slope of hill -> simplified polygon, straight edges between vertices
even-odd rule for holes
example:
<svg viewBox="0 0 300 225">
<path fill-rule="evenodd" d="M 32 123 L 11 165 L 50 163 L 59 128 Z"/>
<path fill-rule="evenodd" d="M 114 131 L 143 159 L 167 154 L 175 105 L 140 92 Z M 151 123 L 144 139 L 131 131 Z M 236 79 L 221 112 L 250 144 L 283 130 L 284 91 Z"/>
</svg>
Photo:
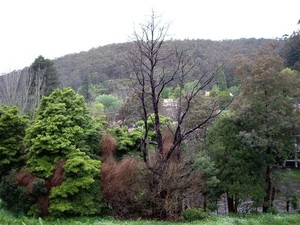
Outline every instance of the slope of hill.
<svg viewBox="0 0 300 225">
<path fill-rule="evenodd" d="M 62 87 L 71 87 L 76 90 L 84 85 L 97 84 L 103 83 L 103 81 L 128 78 L 132 78 L 132 71 L 130 62 L 128 59 L 128 53 L 129 43 L 121 43 L 119 44 L 112 44 L 92 49 L 88 51 L 68 55 L 58 58 L 53 61 L 58 73 L 60 82 Z M 272 44 L 275 46 L 275 51 L 280 51 L 284 43 L 283 41 L 271 39 L 253 39 L 222 40 L 224 41 L 198 40 L 172 40 L 166 41 L 161 51 L 168 51 L 174 47 L 186 51 L 187 55 L 198 59 L 202 62 L 208 64 L 214 61 L 222 62 L 226 62 L 224 69 L 223 69 L 229 86 L 233 85 L 235 69 L 237 65 L 235 60 L 244 57 L 251 57 L 261 47 Z M 21 109 L 26 99 L 26 82 L 29 73 L 28 66 L 20 71 L 14 71 L 9 74 L 4 75 L 0 77 L 0 102 L 9 105 L 18 105 Z M 112 84 L 111 91 L 116 90 Z M 198 72 L 196 68 L 193 72 L 196 74 Z M 120 83 L 119 81 L 114 83 Z"/>
<path fill-rule="evenodd" d="M 102 47 L 94 48 L 88 51 L 69 55 L 53 60 L 56 66 L 63 86 L 71 86 L 76 89 L 80 86 L 83 77 L 89 74 L 91 83 L 97 83 L 106 80 L 125 78 L 130 77 L 130 63 L 128 62 L 127 51 L 128 43 L 124 43 L 120 44 L 115 44 L 107 45 Z M 259 48 L 265 45 L 268 45 L 274 42 L 278 44 L 278 50 L 281 45 L 281 42 L 270 39 L 240 39 L 236 40 L 213 41 L 209 40 L 174 40 L 165 42 L 165 50 L 174 46 L 187 50 L 188 54 L 199 57 L 204 60 L 208 61 L 215 59 L 226 61 L 230 61 L 234 56 L 243 55 L 249 58 Z M 225 73 L 229 82 L 231 81 L 233 76 L 232 66 L 229 62 L 225 69 Z"/>
</svg>

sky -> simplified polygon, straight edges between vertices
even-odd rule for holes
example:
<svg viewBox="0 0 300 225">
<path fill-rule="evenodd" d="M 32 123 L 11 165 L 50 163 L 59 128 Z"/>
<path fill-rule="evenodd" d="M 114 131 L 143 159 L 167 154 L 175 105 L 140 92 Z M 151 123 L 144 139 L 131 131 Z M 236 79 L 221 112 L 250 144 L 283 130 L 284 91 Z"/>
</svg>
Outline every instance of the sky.
<svg viewBox="0 0 300 225">
<path fill-rule="evenodd" d="M 300 18 L 300 0 L 295 0 L 0 0 L 0 75 L 29 66 L 40 55 L 50 59 L 58 58 L 68 54 L 84 51 L 109 44 L 126 42 L 131 40 L 134 29 L 138 30 L 139 26 L 147 21 L 152 11 L 161 16 L 163 22 L 170 25 L 168 37 L 175 39 L 204 39 L 219 40 L 245 38 L 279 38 L 300 28 L 297 23 Z"/>
</svg>

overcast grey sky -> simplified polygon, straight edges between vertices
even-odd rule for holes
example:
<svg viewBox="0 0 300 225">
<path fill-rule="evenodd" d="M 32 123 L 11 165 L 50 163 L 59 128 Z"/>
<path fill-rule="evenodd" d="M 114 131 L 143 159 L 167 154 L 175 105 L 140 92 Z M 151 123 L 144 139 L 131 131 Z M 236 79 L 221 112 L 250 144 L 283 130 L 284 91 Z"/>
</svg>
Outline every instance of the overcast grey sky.
<svg viewBox="0 0 300 225">
<path fill-rule="evenodd" d="M 0 0 L 0 27 L 1 31 L 0 42 L 0 74 L 10 72 L 30 65 L 38 55 L 42 55 L 47 58 L 53 59 L 68 54 L 82 51 L 112 43 L 117 43 L 129 41 L 135 27 L 146 21 L 152 10 L 161 15 L 163 21 L 170 24 L 169 34 L 175 39 L 209 39 L 216 40 L 246 38 L 278 38 L 285 34 L 290 34 L 300 27 L 296 25 L 300 17 L 300 0 L 295 0 Z"/>
</svg>

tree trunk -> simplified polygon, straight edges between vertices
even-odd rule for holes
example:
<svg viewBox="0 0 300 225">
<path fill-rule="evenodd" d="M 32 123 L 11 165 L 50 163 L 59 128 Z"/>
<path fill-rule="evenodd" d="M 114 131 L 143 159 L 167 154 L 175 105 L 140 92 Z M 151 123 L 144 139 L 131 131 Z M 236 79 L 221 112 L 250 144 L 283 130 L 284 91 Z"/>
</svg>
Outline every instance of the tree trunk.
<svg viewBox="0 0 300 225">
<path fill-rule="evenodd" d="M 272 188 L 271 199 L 271 206 L 273 206 L 273 203 L 275 199 L 276 190 L 274 186 L 272 184 Z"/>
<path fill-rule="evenodd" d="M 203 208 L 206 213 L 207 209 L 207 198 L 205 194 L 203 195 L 204 199 L 203 204 Z"/>
<path fill-rule="evenodd" d="M 154 124 L 156 136 L 157 146 L 158 155 L 161 156 L 162 156 L 163 142 L 161 130 L 160 118 L 159 117 L 158 100 L 155 91 L 154 79 L 152 75 L 151 85 L 152 93 L 152 103 L 154 114 Z"/>
<path fill-rule="evenodd" d="M 272 187 L 271 174 L 271 170 L 270 165 L 267 165 L 265 177 L 266 189 L 266 196 L 264 197 L 263 208 L 262 210 L 265 214 L 268 211 L 271 206 L 272 200 L 272 196 L 271 198 L 272 192 Z"/>
<path fill-rule="evenodd" d="M 152 217 L 157 218 L 165 219 L 167 215 L 165 208 L 164 210 L 164 205 L 166 198 L 167 192 L 161 187 L 162 175 L 161 171 L 158 172 L 156 168 L 154 168 L 152 176 L 152 181 L 150 184 L 150 190 L 152 198 L 150 203 L 152 211 Z"/>
<path fill-rule="evenodd" d="M 39 197 L 38 201 L 40 206 L 41 214 L 43 217 L 47 217 L 49 214 L 48 207 L 49 209 L 49 193 L 46 194 L 46 195 Z"/>
<path fill-rule="evenodd" d="M 228 209 L 228 213 L 236 213 L 236 210 L 234 198 L 235 197 L 231 196 L 227 193 L 227 201 Z"/>
<path fill-rule="evenodd" d="M 234 203 L 234 213 L 237 213 L 238 211 L 238 200 L 239 199 L 235 198 Z"/>
<path fill-rule="evenodd" d="M 162 135 L 161 130 L 161 126 L 159 118 L 158 108 L 157 107 L 159 106 L 156 106 L 154 110 L 155 116 L 155 128 L 156 134 L 157 148 L 159 155 L 162 155 L 163 143 Z"/>
</svg>

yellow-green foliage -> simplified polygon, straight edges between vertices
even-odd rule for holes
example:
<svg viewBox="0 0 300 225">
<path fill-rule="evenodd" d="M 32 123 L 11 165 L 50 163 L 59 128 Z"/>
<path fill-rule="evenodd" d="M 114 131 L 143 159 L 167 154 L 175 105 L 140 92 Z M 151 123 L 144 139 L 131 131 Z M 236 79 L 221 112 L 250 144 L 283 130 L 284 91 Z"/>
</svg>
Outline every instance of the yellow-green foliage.
<svg viewBox="0 0 300 225">
<path fill-rule="evenodd" d="M 15 107 L 11 107 L 3 105 L 0 105 L 0 177 L 8 173 L 12 169 L 20 164 L 21 159 L 20 157 L 23 146 L 23 140 L 25 133 L 25 129 L 28 121 L 25 116 L 19 115 L 19 110 Z"/>
<path fill-rule="evenodd" d="M 60 185 L 52 187 L 49 192 L 50 204 L 49 209 L 50 215 L 86 215 L 99 213 L 101 205 L 100 181 L 100 162 L 99 158 L 96 154 L 100 136 L 100 129 L 99 122 L 94 125 L 86 105 L 82 96 L 77 95 L 71 88 L 62 90 L 58 90 L 54 92 L 48 97 L 43 98 L 31 126 L 27 129 L 26 140 L 28 151 L 27 169 L 34 175 L 45 180 L 49 180 L 53 177 L 53 172 L 57 164 L 61 160 L 65 160 L 63 171 L 63 181 Z"/>
</svg>

